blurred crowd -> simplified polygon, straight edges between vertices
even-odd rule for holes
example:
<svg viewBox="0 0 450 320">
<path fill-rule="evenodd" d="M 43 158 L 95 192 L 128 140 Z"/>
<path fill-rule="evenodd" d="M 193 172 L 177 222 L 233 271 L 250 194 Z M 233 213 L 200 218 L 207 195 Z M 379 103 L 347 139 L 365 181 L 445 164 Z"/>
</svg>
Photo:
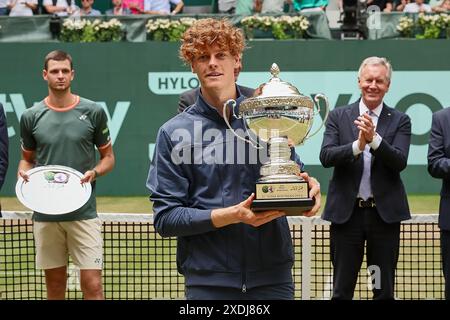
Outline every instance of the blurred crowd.
<svg viewBox="0 0 450 320">
<path fill-rule="evenodd" d="M 181 13 L 189 13 L 189 10 L 182 10 L 197 5 L 199 1 L 193 0 L 149 0 L 112 0 L 107 9 L 102 11 L 96 9 L 95 0 L 0 0 L 0 15 L 19 16 L 31 16 L 37 14 L 55 14 L 59 16 L 96 16 L 104 14 L 109 15 L 127 15 L 146 14 L 173 15 Z M 337 1 L 337 8 L 343 12 L 345 5 L 360 0 L 211 0 L 211 8 L 215 7 L 215 13 L 228 14 L 241 14 L 248 15 L 256 13 L 269 14 L 276 14 L 286 12 L 325 11 L 329 5 L 329 1 Z M 367 8 L 374 5 L 384 12 L 397 12 L 418 13 L 445 12 L 450 11 L 450 0 L 367 0 Z M 108 0 L 96 0 L 99 2 Z"/>
</svg>

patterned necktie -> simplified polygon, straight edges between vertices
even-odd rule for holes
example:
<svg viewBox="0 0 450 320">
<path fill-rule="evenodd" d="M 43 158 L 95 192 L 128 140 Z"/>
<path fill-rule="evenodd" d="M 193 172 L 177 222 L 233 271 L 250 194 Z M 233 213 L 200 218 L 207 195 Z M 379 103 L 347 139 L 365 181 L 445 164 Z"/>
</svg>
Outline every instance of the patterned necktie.
<svg viewBox="0 0 450 320">
<path fill-rule="evenodd" d="M 360 197 L 365 200 L 372 196 L 372 191 L 370 182 L 371 170 L 371 165 L 372 155 L 370 152 L 370 147 L 367 143 L 363 152 L 363 159 L 364 167 L 362 176 L 359 189 L 359 197 Z M 372 121 L 375 115 L 376 114 L 371 111 L 367 113 L 372 117 Z"/>
</svg>

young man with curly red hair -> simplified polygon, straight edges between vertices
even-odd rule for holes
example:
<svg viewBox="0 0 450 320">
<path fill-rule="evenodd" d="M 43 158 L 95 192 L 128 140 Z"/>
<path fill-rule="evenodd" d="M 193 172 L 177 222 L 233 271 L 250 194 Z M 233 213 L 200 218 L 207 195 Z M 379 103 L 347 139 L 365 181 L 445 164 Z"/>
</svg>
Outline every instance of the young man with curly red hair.
<svg viewBox="0 0 450 320">
<path fill-rule="evenodd" d="M 235 69 L 239 67 L 240 58 L 245 47 L 243 32 L 226 20 L 216 20 L 208 18 L 198 21 L 184 33 L 180 50 L 180 56 L 197 76 L 201 85 L 200 94 L 195 104 L 165 123 L 159 130 L 153 159 L 147 183 L 153 203 L 155 229 L 164 237 L 178 236 L 177 264 L 179 272 L 185 276 L 186 299 L 294 299 L 294 287 L 291 273 L 294 257 L 289 227 L 283 211 L 267 211 L 256 214 L 251 210 L 255 187 L 261 165 L 260 157 L 251 157 L 258 153 L 267 151 L 256 149 L 229 133 L 223 117 L 228 118 L 234 130 L 244 132 L 243 121 L 230 116 L 230 112 L 223 113 L 223 106 L 230 99 L 234 99 L 238 104 L 245 98 L 235 83 Z M 316 196 L 317 204 L 307 215 L 314 215 L 320 207 L 320 190 L 316 179 L 310 178 L 311 196 Z"/>
</svg>

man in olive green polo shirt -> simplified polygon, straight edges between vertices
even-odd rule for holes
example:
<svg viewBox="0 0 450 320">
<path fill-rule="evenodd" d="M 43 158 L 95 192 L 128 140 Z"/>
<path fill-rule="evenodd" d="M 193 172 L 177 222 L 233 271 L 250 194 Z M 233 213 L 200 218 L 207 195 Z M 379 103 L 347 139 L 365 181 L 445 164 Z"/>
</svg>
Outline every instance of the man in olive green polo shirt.
<svg viewBox="0 0 450 320">
<path fill-rule="evenodd" d="M 22 149 L 22 159 L 19 163 L 18 175 L 28 182 L 29 177 L 26 172 L 36 166 L 55 165 L 64 165 L 85 173 L 80 182 L 92 184 L 92 193 L 88 202 L 76 211 L 61 215 L 48 215 L 36 212 L 33 214 L 36 249 L 36 266 L 45 270 L 45 274 L 48 299 L 65 299 L 68 253 L 80 270 L 80 284 L 85 299 L 104 299 L 101 276 L 103 245 L 101 233 L 101 223 L 97 215 L 95 195 L 95 180 L 113 169 L 115 160 L 107 124 L 107 117 L 103 108 L 94 102 L 71 93 L 71 83 L 74 78 L 73 62 L 70 55 L 61 51 L 52 51 L 45 58 L 43 77 L 48 83 L 48 96 L 43 100 L 24 112 L 20 121 Z M 95 152 L 95 145 L 100 153 L 100 160 L 96 163 Z"/>
</svg>

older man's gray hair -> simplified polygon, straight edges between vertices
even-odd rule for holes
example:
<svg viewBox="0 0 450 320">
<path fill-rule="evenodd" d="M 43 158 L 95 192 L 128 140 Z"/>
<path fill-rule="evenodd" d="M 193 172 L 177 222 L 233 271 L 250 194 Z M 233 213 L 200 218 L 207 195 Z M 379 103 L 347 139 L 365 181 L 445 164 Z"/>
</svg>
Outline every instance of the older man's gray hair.
<svg viewBox="0 0 450 320">
<path fill-rule="evenodd" d="M 369 57 L 364 60 L 361 64 L 358 73 L 358 79 L 359 77 L 360 79 L 363 68 L 368 65 L 381 65 L 386 67 L 387 71 L 387 80 L 390 82 L 392 74 L 392 67 L 390 63 L 386 58 L 382 57 L 372 56 L 374 57 Z"/>
</svg>

